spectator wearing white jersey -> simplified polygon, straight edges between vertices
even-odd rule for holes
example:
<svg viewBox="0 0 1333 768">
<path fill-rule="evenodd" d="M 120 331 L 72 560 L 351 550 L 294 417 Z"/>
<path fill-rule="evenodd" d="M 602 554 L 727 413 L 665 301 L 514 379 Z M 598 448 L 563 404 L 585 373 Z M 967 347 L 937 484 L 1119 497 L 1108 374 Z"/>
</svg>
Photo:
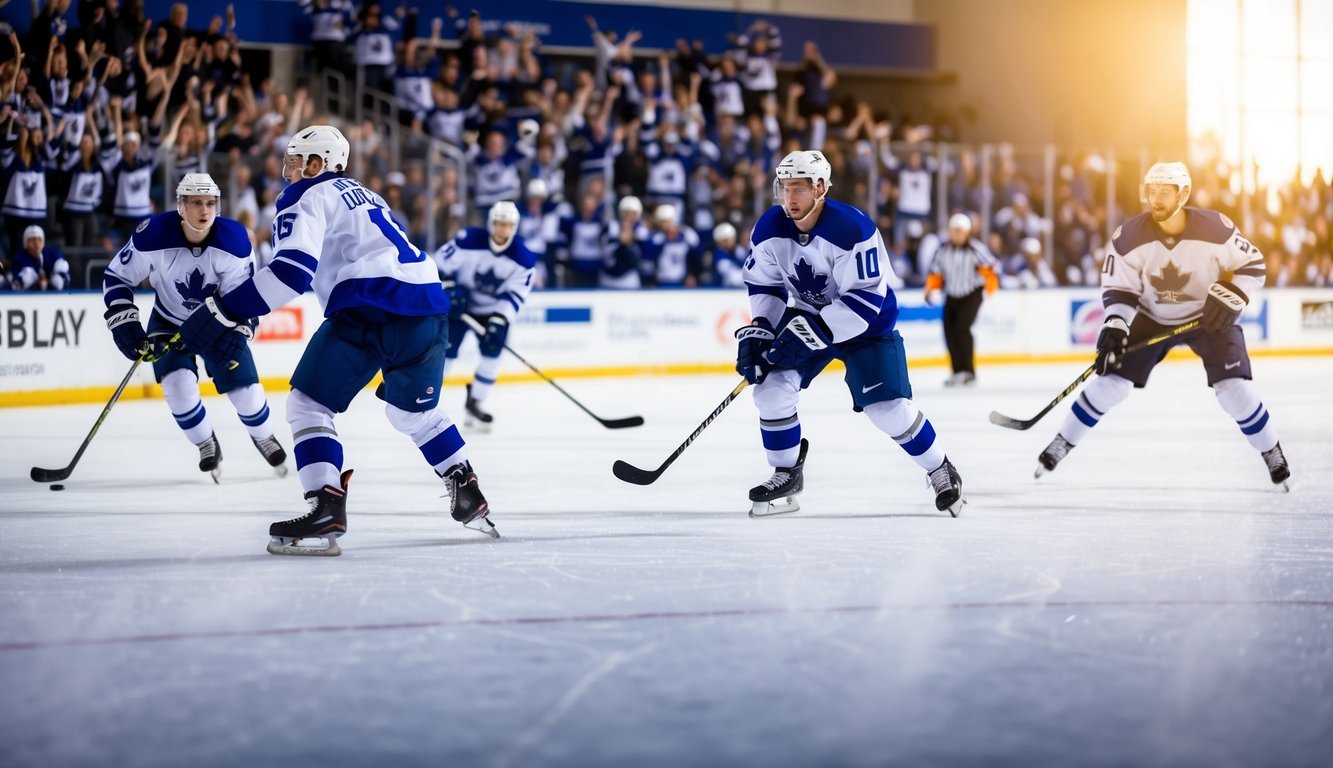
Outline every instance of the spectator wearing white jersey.
<svg viewBox="0 0 1333 768">
<path fill-rule="evenodd" d="M 971 237 L 972 221 L 965 213 L 956 213 L 949 220 L 949 239 L 935 251 L 925 286 L 925 303 L 932 305 L 943 303 L 943 328 L 953 374 L 945 381 L 946 386 L 973 385 L 975 381 L 974 341 L 971 328 L 977 317 L 984 295 L 991 295 L 998 287 L 997 260 L 980 241 Z"/>
</svg>

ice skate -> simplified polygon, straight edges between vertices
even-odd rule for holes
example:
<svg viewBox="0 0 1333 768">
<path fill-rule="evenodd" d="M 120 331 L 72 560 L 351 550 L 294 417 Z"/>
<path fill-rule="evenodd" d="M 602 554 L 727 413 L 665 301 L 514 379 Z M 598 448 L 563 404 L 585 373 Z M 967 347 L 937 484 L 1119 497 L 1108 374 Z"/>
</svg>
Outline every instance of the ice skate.
<svg viewBox="0 0 1333 768">
<path fill-rule="evenodd" d="M 271 436 L 261 439 L 251 438 L 256 447 L 267 462 L 275 471 L 278 477 L 286 477 L 288 469 L 285 463 L 287 455 L 275 436 Z"/>
<path fill-rule="evenodd" d="M 955 372 L 944 381 L 944 387 L 955 387 L 963 385 L 965 374 L 964 372 Z"/>
<path fill-rule="evenodd" d="M 493 419 L 493 415 L 483 410 L 480 402 L 472 397 L 470 383 L 467 387 L 467 397 L 465 403 L 465 411 L 464 426 L 480 432 L 489 432 Z"/>
<path fill-rule="evenodd" d="M 1075 446 L 1058 434 L 1038 457 L 1039 465 L 1034 472 L 1034 478 L 1038 478 L 1047 473 L 1054 470 L 1056 466 L 1068 453 Z"/>
<path fill-rule="evenodd" d="M 204 441 L 197 444 L 199 451 L 199 470 L 210 474 L 215 484 L 220 483 L 220 463 L 223 456 L 214 432 Z"/>
<path fill-rule="evenodd" d="M 791 467 L 776 467 L 769 479 L 749 491 L 749 498 L 753 505 L 748 515 L 753 518 L 764 517 L 798 511 L 800 507 L 796 497 L 803 489 L 803 466 L 808 450 L 808 441 L 802 438 L 796 464 Z"/>
<path fill-rule="evenodd" d="M 1290 470 L 1279 442 L 1271 449 L 1261 454 L 1267 465 L 1273 484 L 1280 486 L 1284 492 L 1289 492 L 1289 486 Z"/>
<path fill-rule="evenodd" d="M 497 529 L 488 519 L 489 504 L 480 490 L 476 475 L 467 461 L 450 467 L 442 476 L 449 492 L 451 516 L 467 528 L 481 532 L 493 538 L 500 538 Z"/>
<path fill-rule="evenodd" d="M 309 511 L 301 517 L 274 523 L 270 526 L 271 539 L 266 551 L 276 555 L 299 555 L 336 556 L 342 554 L 336 539 L 346 532 L 346 492 L 353 470 L 347 470 L 342 473 L 340 481 L 341 489 L 326 485 L 320 490 L 307 492 L 304 497 L 309 505 Z"/>
<path fill-rule="evenodd" d="M 948 511 L 952 517 L 958 517 L 967 501 L 962 497 L 962 487 L 961 478 L 955 467 L 946 457 L 940 466 L 929 473 L 929 479 L 936 496 L 935 504 L 939 511 Z"/>
</svg>

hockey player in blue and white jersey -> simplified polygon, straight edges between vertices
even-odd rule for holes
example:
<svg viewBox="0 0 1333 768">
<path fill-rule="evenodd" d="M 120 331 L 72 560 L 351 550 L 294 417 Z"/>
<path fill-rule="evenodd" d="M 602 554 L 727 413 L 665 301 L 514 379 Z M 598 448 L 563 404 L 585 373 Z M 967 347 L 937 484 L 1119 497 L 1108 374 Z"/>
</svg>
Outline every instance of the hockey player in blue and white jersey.
<svg viewBox="0 0 1333 768">
<path fill-rule="evenodd" d="M 1248 442 L 1263 457 L 1272 482 L 1286 490 L 1290 471 L 1267 410 L 1251 380 L 1251 366 L 1239 318 L 1246 305 L 1257 297 L 1266 280 L 1265 258 L 1222 213 L 1187 206 L 1192 181 L 1184 163 L 1170 162 L 1151 165 L 1140 188 L 1140 200 L 1150 209 L 1126 222 L 1115 231 L 1101 272 L 1105 318 L 1097 340 L 1096 377 L 1082 389 L 1055 438 L 1039 456 L 1038 477 L 1052 470 L 1132 389 L 1145 387 L 1151 372 L 1173 346 L 1186 343 L 1202 360 L 1208 382 L 1223 410 L 1233 419 Z M 1130 342 L 1153 337 L 1196 319 L 1200 321 L 1200 328 L 1126 355 Z"/>
<path fill-rule="evenodd" d="M 346 532 L 346 494 L 352 471 L 343 471 L 343 450 L 335 425 L 335 415 L 345 411 L 354 397 L 382 371 L 384 384 L 375 393 L 386 402 L 385 413 L 391 425 L 410 438 L 444 483 L 451 497 L 451 517 L 467 526 L 498 538 L 458 429 L 438 406 L 442 379 L 449 306 L 435 267 L 427 255 L 411 244 L 381 197 L 346 175 L 350 147 L 344 136 L 333 126 L 314 125 L 295 132 L 287 145 L 284 175 L 291 183 L 276 199 L 272 262 L 236 288 L 212 295 L 181 327 L 182 339 L 192 348 L 227 352 L 234 347 L 234 330 L 247 318 L 263 316 L 312 287 L 326 314 L 291 377 L 292 390 L 287 402 L 287 416 L 293 430 L 295 458 L 309 513 L 270 526 L 270 553 L 339 555 L 336 539 Z M 301 545 L 301 540 L 324 540 L 324 546 Z"/>
<path fill-rule="evenodd" d="M 462 342 L 470 329 L 462 320 L 463 313 L 470 316 L 486 330 L 477 338 L 480 357 L 472 382 L 467 387 L 465 426 L 487 430 L 494 417 L 481 406 L 493 389 L 509 329 L 531 290 L 535 275 L 536 257 L 517 233 L 520 212 L 512 201 L 500 201 L 490 208 L 486 228 L 466 228 L 436 252 L 435 258 L 443 284 L 450 295 L 451 316 L 459 321 L 450 323 L 445 363 L 445 371 L 457 358 Z"/>
<path fill-rule="evenodd" d="M 738 348 L 737 371 L 753 384 L 762 440 L 773 475 L 750 491 L 753 517 L 798 510 L 795 496 L 803 490 L 803 467 L 809 442 L 802 438 L 797 408 L 800 392 L 835 358 L 843 361 L 854 410 L 863 412 L 926 472 L 936 495 L 936 508 L 957 517 L 964 503 L 960 475 L 945 454 L 932 426 L 913 401 L 902 337 L 893 329 L 899 312 L 896 297 L 887 284 L 887 250 L 874 222 L 859 209 L 827 198 L 832 168 L 821 152 L 800 150 L 788 154 L 777 166 L 773 192 L 779 204 L 763 214 L 754 227 L 744 276 L 750 297 L 752 323 L 737 330 Z"/>
<path fill-rule="evenodd" d="M 187 174 L 176 187 L 177 209 L 144 220 L 105 270 L 103 289 L 107 324 L 119 349 L 128 358 L 150 360 L 168 406 L 186 437 L 199 448 L 199 470 L 210 473 L 215 482 L 220 479 L 222 452 L 200 395 L 196 355 L 172 340 L 187 317 L 216 291 L 230 291 L 249 279 L 255 270 L 249 235 L 241 223 L 217 215 L 221 191 L 207 173 Z M 241 325 L 229 334 L 239 342 L 224 357 L 203 351 L 205 369 L 219 393 L 227 396 L 258 450 L 281 477 L 286 474 L 286 454 L 274 435 L 268 403 L 250 352 L 242 337 L 250 334 L 251 326 Z M 146 278 L 157 294 L 146 332 L 133 299 L 133 288 Z"/>
</svg>

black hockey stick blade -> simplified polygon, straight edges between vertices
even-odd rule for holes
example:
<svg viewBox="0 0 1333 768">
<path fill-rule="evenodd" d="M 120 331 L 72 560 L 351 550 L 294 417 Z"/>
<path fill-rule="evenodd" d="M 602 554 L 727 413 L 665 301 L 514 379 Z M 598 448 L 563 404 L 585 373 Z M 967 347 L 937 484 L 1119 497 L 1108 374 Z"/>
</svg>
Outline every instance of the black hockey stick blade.
<svg viewBox="0 0 1333 768">
<path fill-rule="evenodd" d="M 610 429 L 621 429 L 641 426 L 646 422 L 642 416 L 633 416 L 617 419 L 608 419 L 596 418 L 604 427 Z"/>
<path fill-rule="evenodd" d="M 1038 422 L 1093 374 L 1095 370 L 1095 364 L 1090 366 L 1076 379 L 1039 412 L 1031 418 L 1024 420 L 1007 416 L 996 411 L 990 413 L 989 419 L 992 424 L 1014 430 L 1027 430 Z M 1193 331 L 1199 327 L 1200 321 L 1194 320 L 1176 327 L 1171 330 L 1143 340 L 1129 346 L 1125 355 L 1163 342 L 1177 336 Z"/>
<path fill-rule="evenodd" d="M 69 477 L 95 435 L 115 404 L 118 400 L 139 366 L 143 361 L 143 357 L 135 360 L 95 422 L 68 465 L 60 469 L 47 469 L 35 466 L 31 468 L 30 476 L 33 481 L 41 483 L 48 483 L 61 481 Z"/>
<path fill-rule="evenodd" d="M 69 477 L 72 473 L 73 467 L 71 466 L 60 469 L 48 469 L 35 466 L 31 468 L 30 476 L 33 481 L 40 483 L 50 483 L 62 481 Z"/>
<path fill-rule="evenodd" d="M 622 460 L 615 460 L 612 469 L 614 476 L 625 482 L 638 485 L 649 485 L 656 481 L 665 471 L 689 446 L 720 413 L 748 386 L 749 381 L 742 379 L 727 396 L 677 449 L 655 470 L 645 470 L 634 466 Z"/>
</svg>

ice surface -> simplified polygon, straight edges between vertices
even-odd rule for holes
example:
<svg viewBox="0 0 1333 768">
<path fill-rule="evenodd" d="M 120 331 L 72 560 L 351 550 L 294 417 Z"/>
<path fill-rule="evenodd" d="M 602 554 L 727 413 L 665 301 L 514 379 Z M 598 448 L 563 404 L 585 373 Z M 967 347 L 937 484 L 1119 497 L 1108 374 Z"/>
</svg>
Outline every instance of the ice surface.
<svg viewBox="0 0 1333 768">
<path fill-rule="evenodd" d="M 1050 475 L 1034 481 L 1035 458 L 1068 412 L 1064 403 L 1028 433 L 989 425 L 990 409 L 1027 418 L 1078 374 L 1078 365 L 982 368 L 977 389 L 944 390 L 940 369 L 914 370 L 917 398 L 962 474 L 969 503 L 957 521 L 935 511 L 924 473 L 851 407 L 839 375 L 828 373 L 806 394 L 800 414 L 811 446 L 801 513 L 750 520 L 745 490 L 767 477 L 750 393 L 743 394 L 654 486 L 628 486 L 611 477 L 613 459 L 655 468 L 729 392 L 734 376 L 563 381 L 600 416 L 645 415 L 640 429 L 608 432 L 543 383 L 500 386 L 490 401 L 497 429 L 468 443 L 503 539 L 494 542 L 449 520 L 441 484 L 366 392 L 337 423 L 354 476 L 342 558 L 280 558 L 264 553 L 269 522 L 304 512 L 296 476 L 273 478 L 223 398 L 205 401 L 224 449 L 223 485 L 213 486 L 160 400 L 118 404 L 62 493 L 27 480 L 29 466 L 63 467 L 101 406 L 0 410 L 0 766 L 1017 765 L 1328 765 L 1333 740 L 1333 358 L 1259 358 L 1255 375 L 1293 469 L 1292 493 L 1272 489 L 1262 461 L 1216 404 L 1197 361 L 1167 362 Z M 280 440 L 291 450 L 280 393 L 271 394 Z M 458 415 L 464 393 L 450 390 L 445 406 Z"/>
</svg>

